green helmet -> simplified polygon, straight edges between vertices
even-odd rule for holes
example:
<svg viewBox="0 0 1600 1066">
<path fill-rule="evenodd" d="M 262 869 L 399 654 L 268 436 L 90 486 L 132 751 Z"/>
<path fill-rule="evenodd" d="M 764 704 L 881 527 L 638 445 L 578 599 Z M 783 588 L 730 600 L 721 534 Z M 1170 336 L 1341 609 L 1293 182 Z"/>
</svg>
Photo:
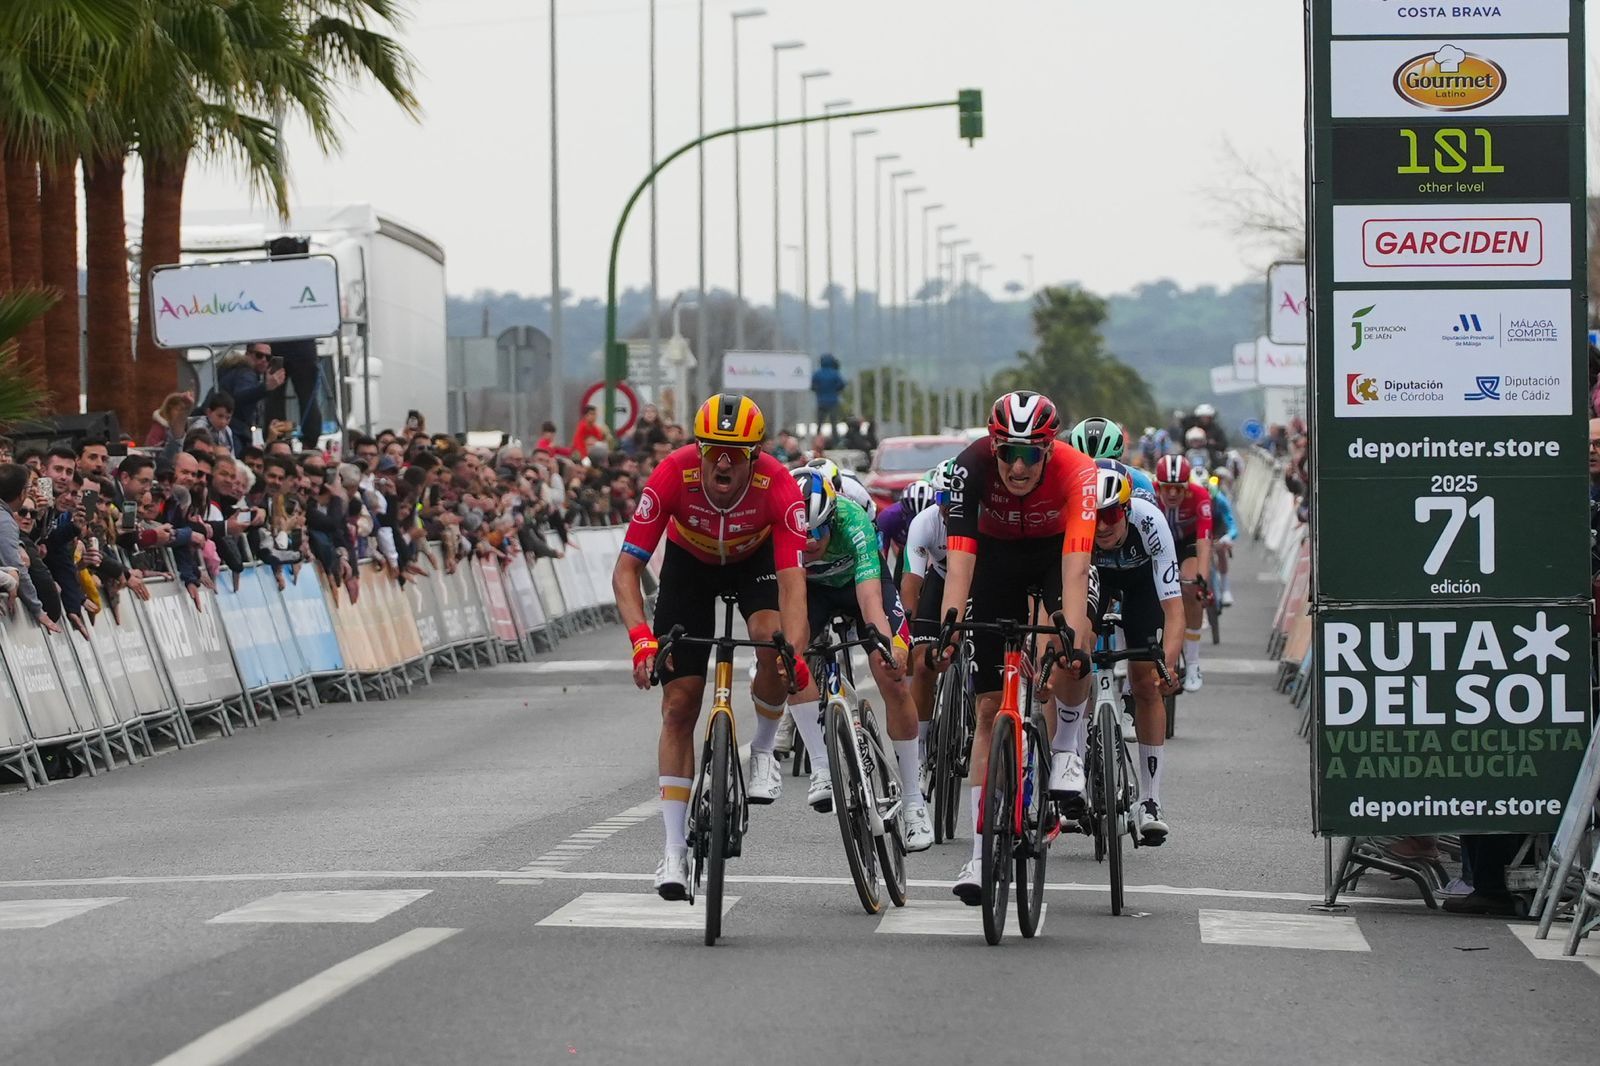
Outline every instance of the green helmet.
<svg viewBox="0 0 1600 1066">
<path fill-rule="evenodd" d="M 944 461 L 935 467 L 923 478 L 934 486 L 935 491 L 949 491 L 953 484 L 957 467 L 957 460 L 953 458 Z"/>
<path fill-rule="evenodd" d="M 1124 452 L 1124 437 L 1120 427 L 1115 421 L 1101 417 L 1091 417 L 1080 422 L 1070 431 L 1069 440 L 1071 446 L 1092 459 L 1120 459 Z"/>
</svg>

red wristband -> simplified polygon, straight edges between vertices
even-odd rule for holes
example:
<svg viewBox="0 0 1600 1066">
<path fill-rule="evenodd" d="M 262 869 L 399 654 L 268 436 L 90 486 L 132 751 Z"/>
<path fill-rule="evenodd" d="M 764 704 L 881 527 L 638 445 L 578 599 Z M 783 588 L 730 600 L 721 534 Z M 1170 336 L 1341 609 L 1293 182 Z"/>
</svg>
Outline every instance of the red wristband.
<svg viewBox="0 0 1600 1066">
<path fill-rule="evenodd" d="M 800 691 L 810 686 L 812 679 L 808 665 L 804 657 L 796 658 L 793 678 L 795 690 Z"/>
<path fill-rule="evenodd" d="M 647 623 L 642 623 L 630 629 L 629 635 L 632 646 L 634 664 L 637 666 L 656 654 L 659 646 L 651 628 Z"/>
</svg>

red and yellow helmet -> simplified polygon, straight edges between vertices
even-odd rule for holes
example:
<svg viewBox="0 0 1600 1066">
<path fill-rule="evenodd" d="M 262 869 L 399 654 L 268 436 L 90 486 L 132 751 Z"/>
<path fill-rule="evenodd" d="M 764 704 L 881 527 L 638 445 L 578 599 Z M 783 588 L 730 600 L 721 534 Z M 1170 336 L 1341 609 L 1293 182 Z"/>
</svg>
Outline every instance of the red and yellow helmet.
<svg viewBox="0 0 1600 1066">
<path fill-rule="evenodd" d="M 741 445 L 758 445 L 765 437 L 765 420 L 759 408 L 748 396 L 736 394 L 720 394 L 709 398 L 699 409 L 694 420 L 694 436 L 699 442 Z"/>
</svg>

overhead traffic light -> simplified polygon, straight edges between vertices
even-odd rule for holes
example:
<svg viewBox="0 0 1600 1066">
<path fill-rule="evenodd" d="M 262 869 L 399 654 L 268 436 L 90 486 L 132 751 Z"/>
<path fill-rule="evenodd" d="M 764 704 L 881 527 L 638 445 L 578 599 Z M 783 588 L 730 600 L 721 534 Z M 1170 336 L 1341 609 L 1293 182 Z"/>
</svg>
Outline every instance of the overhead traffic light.
<svg viewBox="0 0 1600 1066">
<path fill-rule="evenodd" d="M 959 128 L 959 136 L 967 140 L 970 145 L 974 140 L 983 137 L 983 120 L 982 91 L 975 89 L 966 89 L 958 91 Z"/>
</svg>

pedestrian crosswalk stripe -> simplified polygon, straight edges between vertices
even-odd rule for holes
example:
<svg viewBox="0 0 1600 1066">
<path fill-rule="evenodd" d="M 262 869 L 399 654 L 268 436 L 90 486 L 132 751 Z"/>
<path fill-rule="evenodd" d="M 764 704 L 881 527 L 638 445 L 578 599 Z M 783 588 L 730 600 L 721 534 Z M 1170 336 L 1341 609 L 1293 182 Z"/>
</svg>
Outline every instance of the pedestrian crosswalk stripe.
<svg viewBox="0 0 1600 1066">
<path fill-rule="evenodd" d="M 705 923 L 704 900 L 699 900 L 692 906 L 685 902 L 669 902 L 652 893 L 611 893 L 585 892 L 537 923 L 540 927 L 576 927 L 630 929 L 671 929 L 692 930 L 701 929 Z M 724 895 L 722 911 L 725 917 L 741 897 Z"/>
<path fill-rule="evenodd" d="M 283 923 L 369 923 L 377 921 L 429 894 L 431 889 L 394 889 L 390 890 L 334 890 L 278 893 L 255 901 L 210 919 L 208 924 Z"/>
<path fill-rule="evenodd" d="M 904 908 L 891 908 L 885 911 L 877 927 L 877 933 L 911 935 L 984 936 L 981 908 L 969 906 L 958 900 L 932 900 L 910 899 Z M 1007 910 L 1006 936 L 1021 936 L 1014 907 Z M 1039 932 L 1043 932 L 1048 905 L 1041 905 Z"/>
<path fill-rule="evenodd" d="M 1569 956 L 1564 954 L 1564 946 L 1568 930 L 1558 927 L 1553 928 L 1548 938 L 1541 940 L 1537 938 L 1537 925 L 1524 923 L 1508 923 L 1507 928 L 1528 950 L 1536 958 L 1541 960 L 1582 962 L 1597 974 L 1600 974 L 1600 939 L 1591 936 L 1579 941 L 1575 955 Z"/>
<path fill-rule="evenodd" d="M 1370 948 L 1354 917 L 1303 915 L 1276 913 L 1201 909 L 1198 914 L 1202 943 L 1228 945 L 1341 951 L 1368 952 Z"/>
<path fill-rule="evenodd" d="M 0 900 L 0 930 L 35 929 L 44 928 L 99 908 L 124 901 L 128 897 L 103 897 L 99 898 L 75 898 Z"/>
</svg>

